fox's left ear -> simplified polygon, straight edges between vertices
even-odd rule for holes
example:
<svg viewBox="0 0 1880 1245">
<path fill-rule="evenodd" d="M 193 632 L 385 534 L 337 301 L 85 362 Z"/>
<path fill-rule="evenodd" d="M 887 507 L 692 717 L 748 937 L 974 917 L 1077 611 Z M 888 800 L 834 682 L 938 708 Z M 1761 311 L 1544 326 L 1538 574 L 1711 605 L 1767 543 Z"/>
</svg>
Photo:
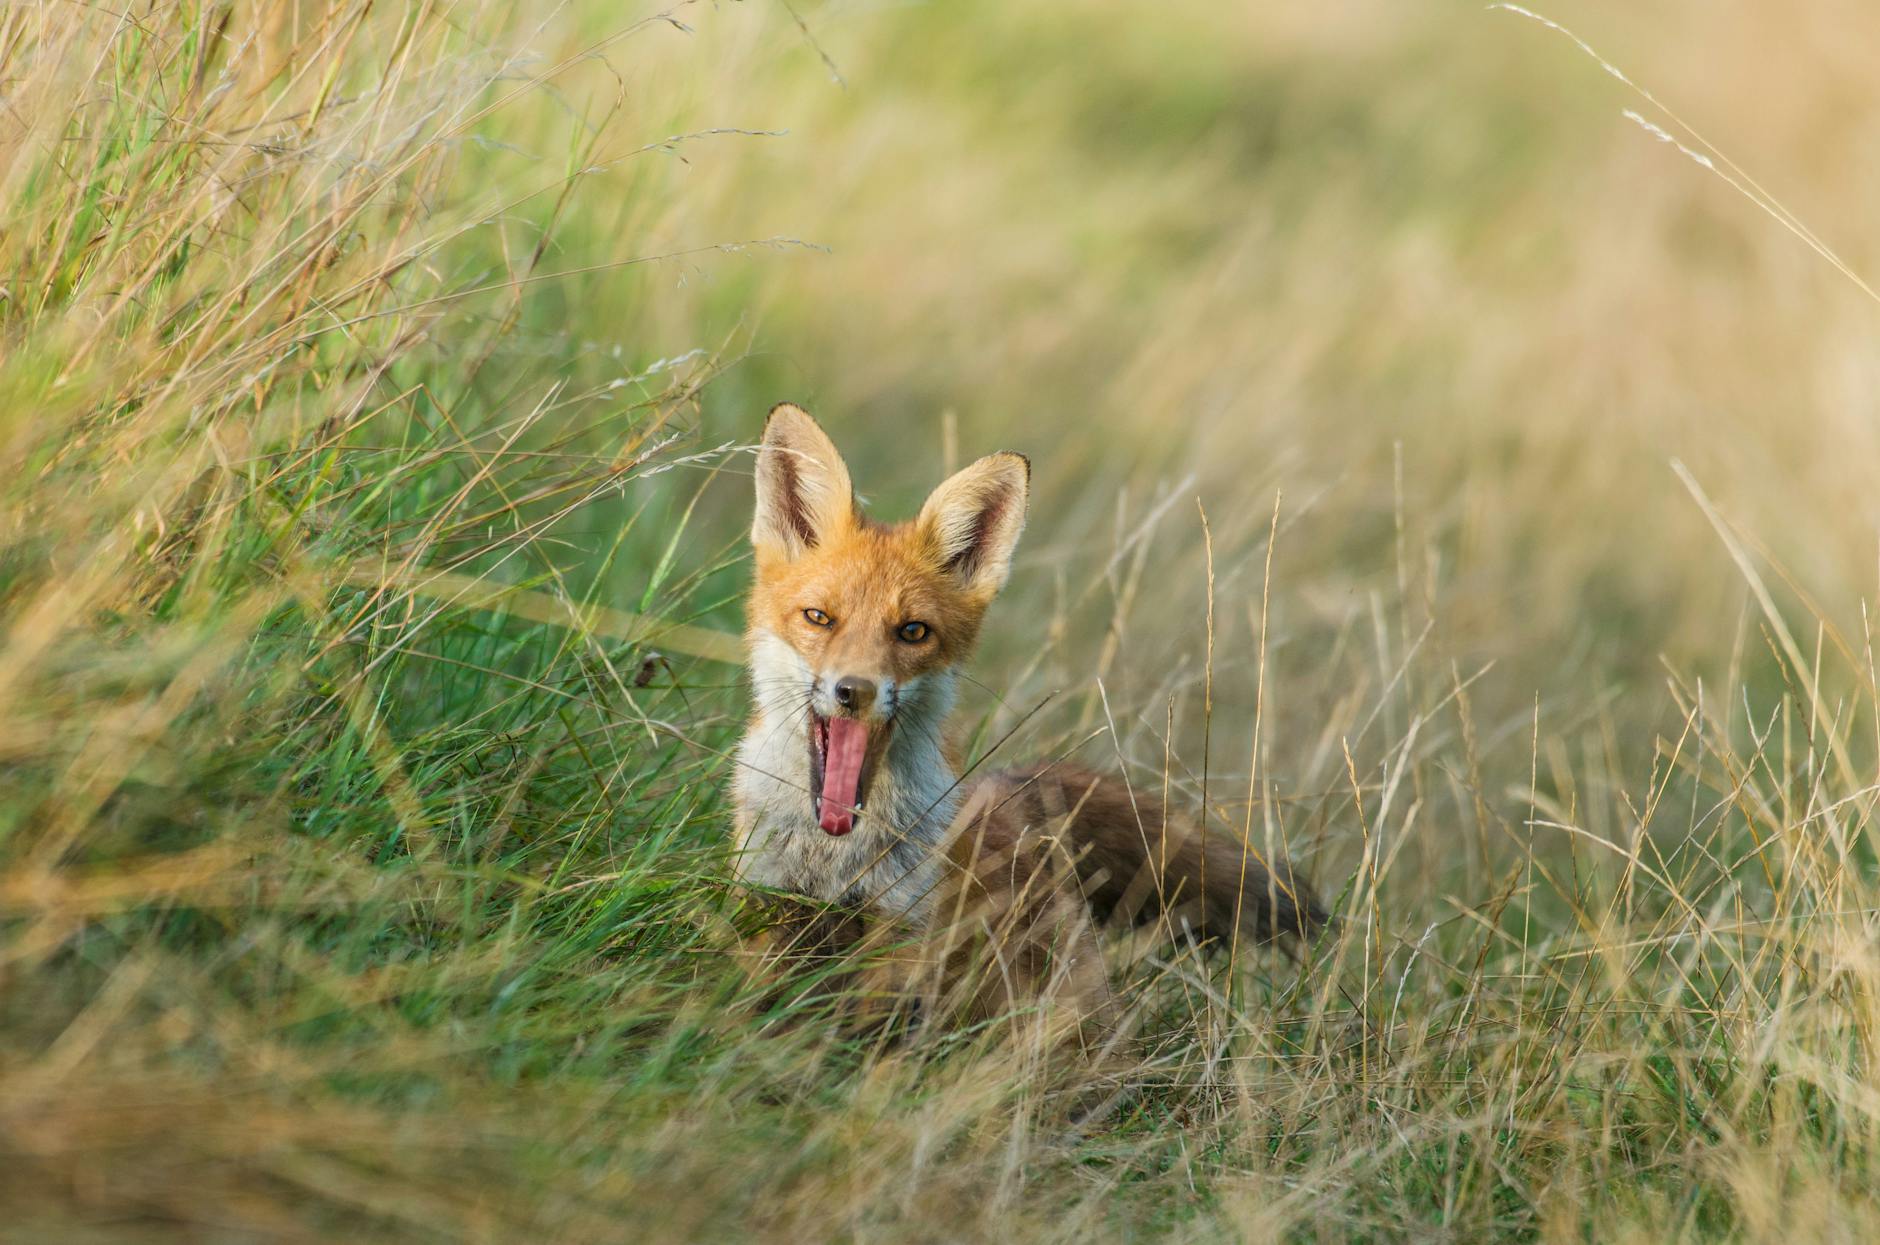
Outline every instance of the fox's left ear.
<svg viewBox="0 0 1880 1245">
<path fill-rule="evenodd" d="M 849 472 L 832 441 L 814 419 L 797 406 L 786 403 L 773 408 L 767 418 L 756 464 L 756 505 L 751 539 L 758 551 L 795 559 L 854 522 L 855 506 Z"/>
<path fill-rule="evenodd" d="M 932 541 L 946 571 L 957 578 L 966 589 L 989 600 L 1003 586 L 1024 524 L 1028 497 L 1030 464 L 1022 455 L 1006 452 L 982 458 L 943 482 L 925 501 L 917 522 Z"/>
</svg>

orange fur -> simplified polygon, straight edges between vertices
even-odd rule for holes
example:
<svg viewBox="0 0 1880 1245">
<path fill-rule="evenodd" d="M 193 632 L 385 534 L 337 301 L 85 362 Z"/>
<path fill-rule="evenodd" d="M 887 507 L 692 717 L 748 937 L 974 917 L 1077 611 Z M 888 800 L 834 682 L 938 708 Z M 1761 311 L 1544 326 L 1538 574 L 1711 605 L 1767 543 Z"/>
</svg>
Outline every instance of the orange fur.
<svg viewBox="0 0 1880 1245">
<path fill-rule="evenodd" d="M 979 600 L 947 583 L 938 574 L 933 555 L 909 525 L 880 526 L 859 518 L 834 532 L 811 551 L 793 560 L 761 552 L 747 610 L 750 621 L 772 627 L 816 666 L 850 673 L 908 679 L 962 662 L 972 651 L 989 600 Z M 933 627 L 933 643 L 909 644 L 898 641 L 894 629 L 906 621 L 925 621 Z M 840 621 L 836 628 L 817 627 L 803 616 L 806 601 Z"/>
</svg>

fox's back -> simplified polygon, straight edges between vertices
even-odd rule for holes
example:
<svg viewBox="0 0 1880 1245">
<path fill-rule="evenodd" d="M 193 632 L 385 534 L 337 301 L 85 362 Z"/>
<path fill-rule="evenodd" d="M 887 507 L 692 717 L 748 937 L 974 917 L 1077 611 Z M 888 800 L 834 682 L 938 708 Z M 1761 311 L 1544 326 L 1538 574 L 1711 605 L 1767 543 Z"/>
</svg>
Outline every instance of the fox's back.
<svg viewBox="0 0 1880 1245">
<path fill-rule="evenodd" d="M 989 773 L 968 782 L 951 832 L 948 856 L 953 869 L 982 887 L 1059 888 L 1073 884 L 1094 916 L 1113 923 L 1136 924 L 1166 916 L 1172 929 L 1205 940 L 1238 931 L 1265 941 L 1281 935 L 1309 935 L 1328 920 L 1317 899 L 1280 854 L 1269 854 L 1261 843 L 1242 844 L 1178 811 L 1171 813 L 1156 794 L 1134 790 L 1121 778 L 1063 764 L 1041 764 Z"/>
</svg>

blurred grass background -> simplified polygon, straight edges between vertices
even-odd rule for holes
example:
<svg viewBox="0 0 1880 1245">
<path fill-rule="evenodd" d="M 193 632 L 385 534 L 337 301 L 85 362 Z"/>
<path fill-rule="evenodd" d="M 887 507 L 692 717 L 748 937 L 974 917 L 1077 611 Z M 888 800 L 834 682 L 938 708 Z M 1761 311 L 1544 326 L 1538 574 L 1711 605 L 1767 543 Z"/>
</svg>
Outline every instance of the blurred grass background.
<svg viewBox="0 0 1880 1245">
<path fill-rule="evenodd" d="M 0 14 L 0 1188 L 12 1238 L 47 1239 L 1265 1239 L 1870 1239 L 1875 1226 L 1874 675 L 1867 616 L 1880 520 L 1873 301 L 1752 202 L 1621 115 L 1671 124 L 1553 30 L 1477 5 L 939 5 L 238 3 L 14 6 Z M 982 748 L 1042 703 L 1000 757 L 1080 754 L 1199 800 L 1236 831 L 1287 843 L 1336 898 L 1345 923 L 1300 965 L 1114 948 L 1144 1036 L 1131 1094 L 1101 1127 L 1068 1131 L 1045 1072 L 983 1034 L 880 1049 L 841 1035 L 815 991 L 779 1002 L 739 973 L 725 788 L 743 695 L 714 635 L 738 630 L 751 438 L 778 399 L 820 414 L 879 514 L 905 514 L 953 464 L 1001 447 L 1036 465 L 1032 521 L 963 713 Z M 1548 7 L 1767 185 L 1860 272 L 1871 272 L 1880 13 L 1848 1 L 1788 9 L 1746 2 Z"/>
</svg>

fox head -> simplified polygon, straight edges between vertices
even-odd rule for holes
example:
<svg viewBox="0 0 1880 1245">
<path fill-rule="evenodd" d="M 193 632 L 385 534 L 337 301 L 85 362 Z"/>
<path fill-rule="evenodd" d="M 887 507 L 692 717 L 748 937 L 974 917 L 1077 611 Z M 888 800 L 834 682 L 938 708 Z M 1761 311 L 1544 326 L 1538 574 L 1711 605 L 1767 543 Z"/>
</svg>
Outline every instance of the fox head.
<svg viewBox="0 0 1880 1245">
<path fill-rule="evenodd" d="M 847 835 L 865 807 L 870 788 L 896 731 L 936 738 L 951 703 L 954 675 L 974 647 L 984 613 L 1005 582 L 1026 515 L 1030 463 L 1017 453 L 985 456 L 936 487 L 914 519 L 886 526 L 863 515 L 856 502 L 847 468 L 828 435 L 803 409 L 784 403 L 770 412 L 757 458 L 755 516 L 752 531 L 756 570 L 747 613 L 757 711 L 766 731 L 801 730 L 809 761 L 808 815 L 829 835 Z"/>
</svg>

